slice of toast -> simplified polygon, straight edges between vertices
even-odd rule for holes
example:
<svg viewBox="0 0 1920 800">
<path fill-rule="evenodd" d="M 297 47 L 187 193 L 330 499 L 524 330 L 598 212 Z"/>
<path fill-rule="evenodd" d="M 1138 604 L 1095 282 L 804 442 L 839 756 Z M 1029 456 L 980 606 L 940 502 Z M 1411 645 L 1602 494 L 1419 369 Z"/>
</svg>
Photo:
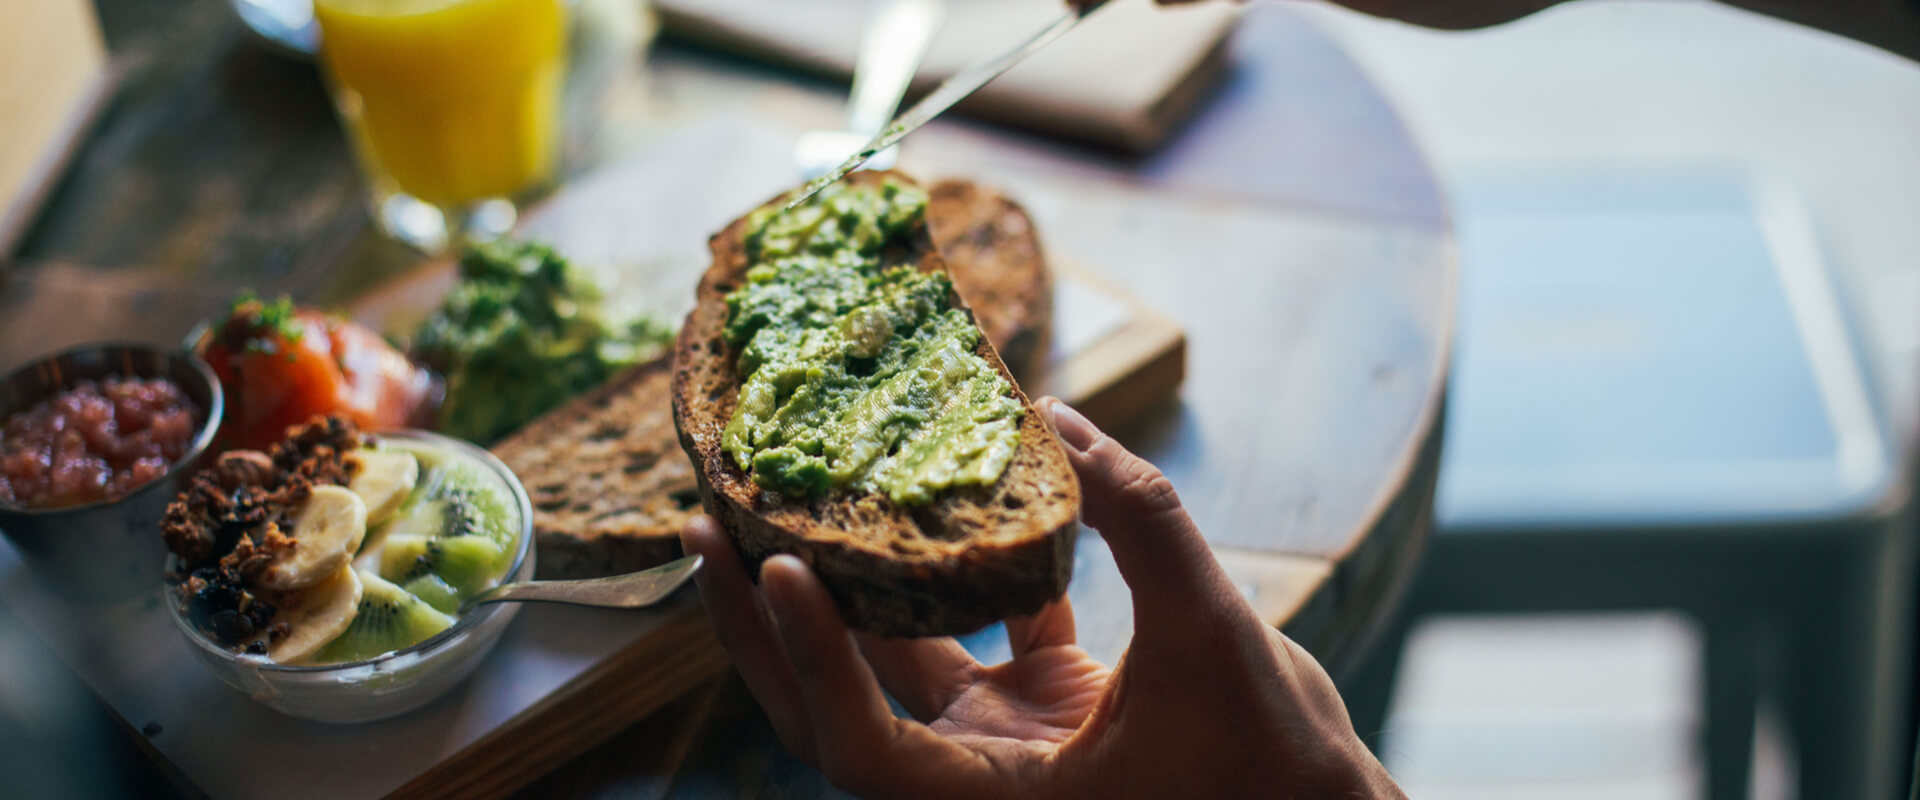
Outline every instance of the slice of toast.
<svg viewBox="0 0 1920 800">
<path fill-rule="evenodd" d="M 634 368 L 532 422 L 492 448 L 521 478 L 534 501 L 537 577 L 544 579 L 592 578 L 643 570 L 680 557 L 679 530 L 702 509 L 693 469 L 680 450 L 671 415 L 670 355 Z M 1052 283 L 1033 224 L 1024 209 L 997 192 L 964 180 L 947 180 L 932 188 L 927 219 L 957 289 L 976 309 L 976 320 L 1018 378 L 1032 374 L 1051 337 Z"/>
<path fill-rule="evenodd" d="M 496 445 L 492 451 L 522 479 L 534 509 L 537 578 L 552 579 L 595 577 L 635 571 L 664 563 L 679 556 L 678 531 L 701 507 L 693 468 L 679 448 L 671 412 L 671 359 L 665 356 L 621 373 L 598 388 L 553 410 Z"/>
<path fill-rule="evenodd" d="M 747 223 L 744 216 L 710 239 L 713 263 L 698 285 L 696 307 L 687 318 L 674 348 L 673 408 L 682 446 L 694 461 L 705 506 L 730 533 L 753 575 L 764 558 L 780 553 L 794 554 L 809 564 L 829 590 L 849 627 L 891 637 L 966 633 L 1007 617 L 1030 614 L 1064 592 L 1070 575 L 1081 492 L 1063 450 L 1010 375 L 991 343 L 983 337 L 975 352 L 1008 380 L 1025 412 L 1019 426 L 1019 444 L 1011 463 L 993 485 L 950 489 L 925 507 L 905 508 L 878 494 L 839 489 L 813 501 L 789 499 L 758 487 L 722 449 L 722 432 L 736 408 L 740 380 L 734 369 L 738 353 L 723 335 L 728 316 L 727 294 L 740 283 L 749 261 L 743 240 Z M 916 226 L 899 260 L 925 272 L 947 269 L 924 224 Z M 865 172 L 847 178 L 853 182 L 913 181 L 897 172 Z M 967 308 L 956 290 L 948 296 L 951 307 Z"/>
<path fill-rule="evenodd" d="M 1053 285 L 1040 240 L 1030 217 L 1024 209 L 1000 193 L 967 180 L 948 179 L 931 187 L 926 218 L 935 246 L 946 261 L 953 284 L 975 313 L 977 323 L 1017 379 L 1037 378 L 1052 337 Z"/>
</svg>

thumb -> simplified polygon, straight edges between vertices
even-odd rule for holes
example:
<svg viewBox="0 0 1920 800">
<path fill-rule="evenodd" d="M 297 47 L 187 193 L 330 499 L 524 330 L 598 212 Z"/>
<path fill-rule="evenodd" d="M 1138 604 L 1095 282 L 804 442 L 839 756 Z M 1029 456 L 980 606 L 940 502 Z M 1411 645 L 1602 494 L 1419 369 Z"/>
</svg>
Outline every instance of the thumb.
<svg viewBox="0 0 1920 800">
<path fill-rule="evenodd" d="M 1100 532 L 1133 596 L 1136 634 L 1158 626 L 1192 627 L 1196 616 L 1224 612 L 1234 616 L 1252 613 L 1225 574 L 1168 480 L 1157 467 L 1130 452 L 1065 403 L 1053 398 L 1043 398 L 1037 405 L 1061 441 L 1081 484 L 1083 496 L 1082 522 Z"/>
</svg>

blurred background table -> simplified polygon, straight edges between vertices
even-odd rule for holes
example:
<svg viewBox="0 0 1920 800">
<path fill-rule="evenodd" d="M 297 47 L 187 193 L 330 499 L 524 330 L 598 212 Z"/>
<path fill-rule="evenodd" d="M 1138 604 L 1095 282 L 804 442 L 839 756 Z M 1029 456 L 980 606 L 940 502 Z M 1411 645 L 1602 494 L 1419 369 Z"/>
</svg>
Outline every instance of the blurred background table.
<svg viewBox="0 0 1920 800">
<path fill-rule="evenodd" d="M 1226 77 L 1207 107 L 1167 144 L 1144 156 L 1089 150 L 960 119 L 938 122 L 908 143 L 902 166 L 927 173 L 966 174 L 1000 186 L 1031 207 L 1047 242 L 1182 323 L 1189 335 L 1188 377 L 1182 399 L 1115 433 L 1166 470 L 1254 605 L 1345 678 L 1398 602 L 1425 541 L 1436 478 L 1455 277 L 1448 218 L 1432 175 L 1392 108 L 1339 48 L 1283 6 L 1250 8 L 1228 54 Z M 0 367 L 68 342 L 111 337 L 170 341 L 243 287 L 334 306 L 419 264 L 420 257 L 374 234 L 362 209 L 362 192 L 313 66 L 285 59 L 249 40 L 216 0 L 161 7 L 135 0 L 101 0 L 101 21 L 123 84 L 9 266 L 0 299 Z M 795 131 L 837 123 L 845 89 L 668 42 L 646 55 L 586 66 L 576 84 L 594 121 L 570 131 L 570 160 L 576 175 L 695 124 L 724 118 Z M 781 754 L 763 718 L 730 678 L 675 704 L 531 786 L 527 796 L 733 795 L 770 782 L 802 795 L 829 791 L 817 775 Z M 1078 591 L 1121 599 L 1105 607 L 1079 606 L 1084 644 L 1101 658 L 1116 658 L 1128 639 L 1123 592 L 1096 537 L 1085 538 Z M 639 25 L 622 4 L 585 0 L 582 15 L 604 12 L 613 33 Z M 1005 649 L 989 633 L 968 640 L 985 658 Z"/>
</svg>

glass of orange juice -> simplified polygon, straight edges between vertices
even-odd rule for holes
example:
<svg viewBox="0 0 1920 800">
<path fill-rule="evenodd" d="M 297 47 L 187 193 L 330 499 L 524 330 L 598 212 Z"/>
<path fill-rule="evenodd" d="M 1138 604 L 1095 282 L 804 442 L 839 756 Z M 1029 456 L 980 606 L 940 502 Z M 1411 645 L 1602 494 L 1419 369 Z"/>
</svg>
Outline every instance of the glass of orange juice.
<svg viewBox="0 0 1920 800">
<path fill-rule="evenodd" d="M 315 0 L 314 11 L 321 30 L 321 55 L 339 113 L 372 191 L 373 217 L 385 232 L 431 253 L 461 242 L 491 238 L 510 230 L 518 213 L 514 204 L 553 181 L 558 157 L 563 78 L 567 59 L 567 0 Z"/>
</svg>

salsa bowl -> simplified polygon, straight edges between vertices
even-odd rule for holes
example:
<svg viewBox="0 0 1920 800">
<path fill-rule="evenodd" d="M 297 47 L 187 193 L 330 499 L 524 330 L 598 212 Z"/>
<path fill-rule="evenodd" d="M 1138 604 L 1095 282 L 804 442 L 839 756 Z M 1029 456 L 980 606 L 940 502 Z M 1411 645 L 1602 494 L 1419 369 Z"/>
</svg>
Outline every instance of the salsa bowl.
<svg viewBox="0 0 1920 800">
<path fill-rule="evenodd" d="M 161 475 L 116 498 L 70 507 L 35 509 L 0 501 L 0 531 L 11 541 L 38 581 L 70 601 L 93 604 L 113 602 L 151 590 L 167 556 L 158 527 L 168 503 L 183 490 L 205 457 L 224 413 L 223 391 L 209 366 L 189 352 L 138 344 L 108 343 L 81 346 L 33 361 L 0 378 L 0 418 L 28 408 L 83 381 L 114 377 L 169 380 L 198 407 L 201 416 L 187 450 Z"/>
</svg>

